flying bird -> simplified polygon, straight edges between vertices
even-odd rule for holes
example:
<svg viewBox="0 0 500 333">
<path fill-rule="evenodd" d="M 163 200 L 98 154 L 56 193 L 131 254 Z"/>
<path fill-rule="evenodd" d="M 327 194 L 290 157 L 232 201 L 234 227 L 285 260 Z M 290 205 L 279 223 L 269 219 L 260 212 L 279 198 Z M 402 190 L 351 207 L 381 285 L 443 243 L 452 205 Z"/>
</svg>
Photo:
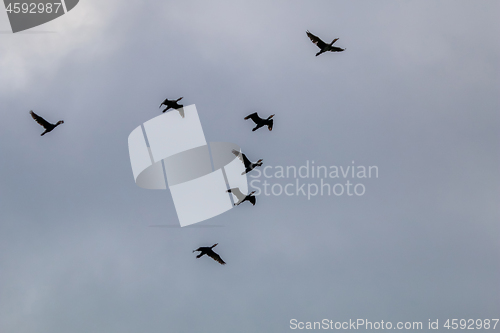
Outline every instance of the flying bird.
<svg viewBox="0 0 500 333">
<path fill-rule="evenodd" d="M 271 119 L 274 115 L 274 114 L 270 116 L 266 119 L 263 119 L 258 116 L 257 112 L 251 114 L 244 118 L 245 120 L 250 119 L 255 122 L 257 126 L 251 130 L 254 131 L 262 127 L 267 125 L 270 132 L 272 130 L 273 126 L 273 119 Z"/>
<path fill-rule="evenodd" d="M 262 159 L 258 160 L 256 163 L 252 163 L 246 156 L 246 155 L 234 149 L 233 148 L 232 153 L 235 155 L 243 162 L 245 166 L 245 171 L 241 174 L 243 175 L 249 172 L 255 168 L 255 167 L 262 166 Z"/>
<path fill-rule="evenodd" d="M 320 49 L 320 51 L 315 55 L 317 56 L 323 53 L 328 51 L 337 52 L 341 52 L 345 50 L 339 47 L 336 47 L 332 45 L 340 38 L 336 38 L 329 44 L 328 44 L 324 42 L 318 37 L 314 35 L 308 31 L 306 31 L 307 36 L 310 38 L 313 43 L 317 45 Z"/>
<path fill-rule="evenodd" d="M 254 191 L 250 193 L 247 195 L 243 194 L 239 189 L 240 188 L 232 188 L 226 191 L 230 193 L 231 193 L 236 196 L 236 197 L 238 200 L 238 202 L 234 204 L 234 206 L 238 205 L 247 200 L 253 204 L 251 205 L 255 205 L 256 201 L 256 197 L 252 195 L 257 191 Z"/>
<path fill-rule="evenodd" d="M 52 124 L 48 122 L 43 118 L 39 116 L 36 114 L 31 110 L 30 113 L 33 119 L 45 129 L 45 131 L 40 135 L 42 136 L 47 133 L 51 132 L 53 129 L 59 125 L 64 123 L 65 122 L 61 120 L 56 123 L 57 124 Z"/>
<path fill-rule="evenodd" d="M 162 105 L 165 105 L 167 107 L 162 111 L 163 113 L 165 112 L 171 108 L 176 109 L 180 112 L 181 115 L 184 119 L 184 114 L 183 110 L 181 110 L 183 107 L 183 105 L 177 103 L 184 97 L 181 97 L 176 100 L 170 100 L 166 99 L 161 103 L 159 107 L 161 108 Z"/>
<path fill-rule="evenodd" d="M 197 251 L 201 252 L 195 257 L 198 258 L 199 258 L 203 256 L 204 255 L 206 255 L 210 257 L 221 264 L 224 265 L 226 264 L 219 255 L 212 250 L 212 248 L 213 248 L 219 244 L 217 243 L 210 247 L 199 247 L 198 249 L 194 250 L 193 249 L 193 253 Z"/>
</svg>

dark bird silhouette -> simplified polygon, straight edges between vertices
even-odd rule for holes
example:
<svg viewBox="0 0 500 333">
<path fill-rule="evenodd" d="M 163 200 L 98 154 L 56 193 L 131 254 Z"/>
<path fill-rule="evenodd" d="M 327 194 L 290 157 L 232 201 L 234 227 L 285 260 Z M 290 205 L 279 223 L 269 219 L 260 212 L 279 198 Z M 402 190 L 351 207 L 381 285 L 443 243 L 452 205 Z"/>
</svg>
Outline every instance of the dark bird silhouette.
<svg viewBox="0 0 500 333">
<path fill-rule="evenodd" d="M 236 196 L 236 197 L 238 200 L 238 202 L 234 204 L 235 206 L 238 205 L 247 200 L 253 204 L 251 205 L 255 205 L 256 201 L 256 197 L 252 195 L 257 191 L 254 191 L 250 193 L 247 195 L 243 194 L 239 189 L 240 188 L 232 188 L 226 191 L 230 193 L 231 193 Z"/>
<path fill-rule="evenodd" d="M 251 130 L 254 131 L 260 128 L 267 125 L 270 132 L 272 130 L 273 126 L 273 119 L 271 119 L 274 115 L 274 114 L 270 116 L 266 119 L 263 119 L 258 116 L 257 112 L 256 112 L 252 114 L 251 114 L 244 118 L 245 120 L 250 119 L 251 119 L 255 122 L 257 126 Z"/>
<path fill-rule="evenodd" d="M 61 120 L 56 123 L 57 124 L 52 124 L 48 122 L 43 118 L 39 116 L 32 111 L 30 111 L 30 113 L 33 119 L 45 129 L 45 131 L 40 135 L 42 136 L 47 133 L 52 131 L 53 129 L 59 125 L 64 123 L 65 122 Z"/>
<path fill-rule="evenodd" d="M 233 149 L 232 152 L 235 155 L 243 162 L 245 166 L 245 171 L 241 173 L 243 175 L 249 172 L 255 168 L 255 167 L 262 166 L 262 159 L 259 160 L 255 163 L 250 162 L 250 161 L 246 156 L 245 154 L 241 153 L 238 151 Z"/>
<path fill-rule="evenodd" d="M 317 45 L 320 49 L 320 51 L 315 55 L 317 56 L 323 53 L 328 51 L 337 52 L 341 52 L 345 50 L 339 47 L 336 47 L 332 45 L 340 38 L 336 38 L 329 44 L 328 44 L 324 42 L 318 37 L 314 35 L 308 31 L 306 31 L 307 36 L 310 38 L 313 43 Z"/>
<path fill-rule="evenodd" d="M 193 249 L 193 253 L 197 251 L 201 252 L 195 257 L 198 258 L 199 258 L 203 256 L 204 255 L 206 255 L 210 257 L 221 264 L 224 265 L 226 264 L 219 255 L 212 250 L 212 248 L 213 248 L 219 244 L 217 243 L 210 247 L 199 247 L 198 249 L 194 250 Z"/>
<path fill-rule="evenodd" d="M 184 118 L 184 112 L 178 109 L 184 108 L 183 107 L 183 105 L 177 103 L 184 97 L 181 97 L 176 100 L 170 100 L 166 99 L 161 103 L 159 107 L 161 108 L 162 105 L 165 105 L 167 107 L 161 112 L 165 112 L 171 108 L 179 110 L 180 113 L 183 118 Z"/>
</svg>

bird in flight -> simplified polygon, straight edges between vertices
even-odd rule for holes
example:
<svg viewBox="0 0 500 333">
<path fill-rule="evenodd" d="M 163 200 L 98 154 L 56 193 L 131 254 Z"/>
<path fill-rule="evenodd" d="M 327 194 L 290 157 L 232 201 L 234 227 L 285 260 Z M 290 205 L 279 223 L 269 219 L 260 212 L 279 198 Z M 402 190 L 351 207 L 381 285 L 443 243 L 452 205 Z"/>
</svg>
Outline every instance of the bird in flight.
<svg viewBox="0 0 500 333">
<path fill-rule="evenodd" d="M 245 120 L 250 119 L 256 123 L 256 127 L 251 130 L 254 131 L 262 127 L 267 125 L 270 132 L 272 130 L 273 126 L 273 119 L 271 119 L 274 115 L 274 114 L 270 116 L 266 119 L 263 119 L 258 116 L 257 112 L 256 112 L 249 115 L 244 118 Z"/>
<path fill-rule="evenodd" d="M 328 51 L 337 52 L 341 52 L 345 50 L 339 47 L 336 47 L 332 45 L 340 38 L 336 38 L 329 44 L 328 44 L 324 42 L 318 37 L 314 35 L 308 31 L 306 31 L 307 36 L 310 38 L 313 43 L 317 45 L 320 49 L 320 51 L 315 55 L 317 56 L 323 53 Z"/>
<path fill-rule="evenodd" d="M 32 117 L 37 123 L 43 127 L 44 127 L 45 131 L 40 135 L 42 136 L 47 133 L 51 132 L 53 129 L 59 125 L 64 123 L 65 122 L 61 120 L 56 123 L 57 124 L 52 124 L 48 122 L 43 118 L 39 116 L 32 111 L 30 111 L 30 113 Z"/>
<path fill-rule="evenodd" d="M 234 204 L 234 206 L 238 205 L 247 200 L 253 204 L 251 205 L 255 205 L 256 201 L 256 197 L 253 194 L 257 191 L 254 191 L 246 195 L 242 193 L 239 189 L 240 188 L 232 188 L 226 191 L 230 193 L 231 193 L 236 196 L 236 197 L 238 200 L 238 202 Z"/>
<path fill-rule="evenodd" d="M 203 256 L 204 255 L 206 255 L 210 257 L 221 264 L 224 265 L 226 264 L 219 255 L 211 249 L 218 245 L 218 242 L 210 247 L 199 247 L 198 249 L 194 250 L 193 249 L 193 253 L 197 251 L 201 252 L 195 257 L 198 258 L 199 258 Z"/>
<path fill-rule="evenodd" d="M 235 155 L 243 162 L 245 166 L 245 171 L 241 173 L 243 175 L 249 172 L 255 168 L 255 167 L 262 166 L 262 159 L 259 160 L 255 163 L 250 162 L 250 161 L 246 156 L 246 155 L 234 149 L 233 148 L 232 153 Z"/>
<path fill-rule="evenodd" d="M 171 108 L 176 109 L 177 109 L 183 118 L 184 118 L 184 111 L 182 110 L 183 106 L 183 105 L 177 103 L 184 97 L 181 97 L 176 100 L 170 100 L 166 99 L 161 103 L 159 107 L 161 108 L 162 105 L 165 105 L 167 107 L 162 111 L 163 113 L 165 112 Z"/>
</svg>

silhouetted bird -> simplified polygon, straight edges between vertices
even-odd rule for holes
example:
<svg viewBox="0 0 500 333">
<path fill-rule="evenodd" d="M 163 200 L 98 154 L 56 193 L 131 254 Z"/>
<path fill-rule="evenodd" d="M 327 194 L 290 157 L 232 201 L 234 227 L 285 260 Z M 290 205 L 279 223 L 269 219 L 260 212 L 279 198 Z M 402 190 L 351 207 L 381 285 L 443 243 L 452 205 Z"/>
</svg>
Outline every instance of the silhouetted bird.
<svg viewBox="0 0 500 333">
<path fill-rule="evenodd" d="M 313 43 L 317 45 L 320 49 L 320 51 L 315 55 L 317 56 L 327 51 L 337 52 L 341 52 L 345 50 L 341 48 L 333 46 L 333 44 L 340 38 L 336 38 L 329 44 L 328 44 L 324 42 L 318 37 L 314 35 L 308 31 L 306 31 L 307 36 L 310 38 Z"/>
<path fill-rule="evenodd" d="M 226 191 L 235 195 L 238 200 L 238 202 L 234 204 L 235 206 L 238 205 L 247 200 L 253 204 L 251 205 L 255 205 L 256 201 L 256 197 L 252 195 L 257 191 L 254 191 L 248 194 L 249 195 L 245 195 L 238 189 L 240 188 L 233 188 Z"/>
<path fill-rule="evenodd" d="M 255 163 L 250 162 L 246 156 L 245 154 L 241 153 L 238 151 L 233 149 L 232 152 L 235 155 L 243 162 L 245 166 L 245 171 L 241 173 L 243 175 L 249 172 L 255 168 L 255 167 L 262 166 L 262 159 L 259 160 Z"/>
<path fill-rule="evenodd" d="M 255 122 L 257 126 L 251 130 L 254 131 L 260 128 L 267 125 L 270 132 L 272 130 L 273 126 L 273 119 L 271 119 L 274 115 L 274 114 L 270 116 L 266 119 L 263 119 L 258 116 L 257 112 L 256 112 L 252 114 L 251 114 L 244 118 L 245 120 L 250 119 L 251 119 Z"/>
<path fill-rule="evenodd" d="M 43 118 L 39 116 L 32 111 L 30 111 L 30 113 L 33 119 L 45 129 L 45 131 L 40 135 L 42 136 L 47 133 L 52 131 L 53 129 L 59 125 L 64 123 L 65 122 L 61 120 L 56 123 L 57 124 L 52 124 L 48 122 Z"/>
<path fill-rule="evenodd" d="M 198 258 L 199 258 L 203 256 L 204 255 L 206 255 L 210 257 L 218 262 L 223 265 L 226 264 L 217 253 L 216 253 L 211 249 L 218 245 L 218 243 L 217 243 L 210 247 L 199 247 L 198 249 L 194 250 L 193 249 L 193 253 L 197 251 L 201 252 L 195 257 Z"/>
<path fill-rule="evenodd" d="M 166 112 L 167 110 L 171 108 L 175 109 L 179 109 L 183 108 L 183 105 L 177 103 L 184 97 L 182 97 L 175 100 L 170 100 L 166 99 L 161 103 L 159 107 L 161 108 L 162 105 L 168 106 L 161 112 Z M 180 113 L 183 118 L 184 118 L 184 113 L 179 110 Z"/>
</svg>

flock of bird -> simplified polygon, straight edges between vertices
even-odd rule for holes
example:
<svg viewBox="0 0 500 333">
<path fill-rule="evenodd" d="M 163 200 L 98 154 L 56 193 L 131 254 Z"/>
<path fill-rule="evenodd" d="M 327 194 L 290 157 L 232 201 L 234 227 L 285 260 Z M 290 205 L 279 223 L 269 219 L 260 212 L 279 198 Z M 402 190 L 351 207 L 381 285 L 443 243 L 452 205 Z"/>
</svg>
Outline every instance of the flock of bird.
<svg viewBox="0 0 500 333">
<path fill-rule="evenodd" d="M 313 43 L 317 45 L 320 49 L 316 56 L 328 51 L 335 52 L 341 52 L 346 50 L 332 45 L 340 38 L 335 38 L 332 42 L 328 44 L 324 42 L 318 37 L 306 30 L 307 35 Z M 251 119 L 256 125 L 252 130 L 253 132 L 262 127 L 267 126 L 269 131 L 272 131 L 273 127 L 273 120 L 274 114 L 265 119 L 258 116 L 257 111 L 245 117 L 245 120 Z M 42 136 L 54 130 L 58 126 L 65 122 L 61 120 L 54 124 L 50 123 L 40 116 L 35 113 L 31 110 L 30 113 L 34 120 L 46 130 L 40 135 Z M 226 191 L 233 194 L 238 200 L 234 205 L 239 205 L 245 201 L 249 201 L 254 206 L 256 202 L 255 191 L 248 194 L 244 194 L 237 188 L 232 188 Z M 212 249 L 219 244 L 217 243 L 209 247 L 200 247 L 192 252 L 200 252 L 195 258 L 199 258 L 206 255 L 223 265 L 226 264 L 219 255 L 212 250 Z M 245 154 L 233 149 L 232 153 L 238 157 L 244 164 L 246 170 L 241 174 L 243 175 L 253 170 L 254 168 L 262 166 L 262 158 L 255 163 L 252 163 L 246 156 Z M 177 110 L 183 119 L 185 115 L 183 109 L 183 105 L 178 103 L 183 97 L 173 100 L 165 99 L 158 107 L 167 106 L 162 112 L 165 112 L 170 109 Z"/>
</svg>

